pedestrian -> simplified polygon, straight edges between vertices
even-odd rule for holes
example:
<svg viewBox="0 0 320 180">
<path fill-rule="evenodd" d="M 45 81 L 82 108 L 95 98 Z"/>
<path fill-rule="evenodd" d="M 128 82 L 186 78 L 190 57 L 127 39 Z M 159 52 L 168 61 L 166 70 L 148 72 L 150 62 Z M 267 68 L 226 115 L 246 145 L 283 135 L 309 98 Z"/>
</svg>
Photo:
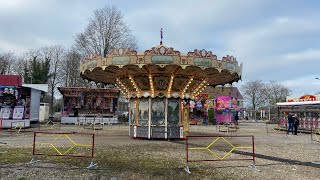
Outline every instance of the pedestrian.
<svg viewBox="0 0 320 180">
<path fill-rule="evenodd" d="M 208 117 L 206 112 L 204 115 L 204 122 L 203 122 L 207 127 L 208 125 Z"/>
<path fill-rule="evenodd" d="M 296 113 L 293 118 L 294 118 L 294 125 L 293 123 L 294 129 L 294 135 L 298 135 L 297 134 L 299 123 L 299 119 Z"/>
<path fill-rule="evenodd" d="M 288 117 L 288 127 L 287 134 L 289 134 L 290 130 L 293 135 L 293 129 L 294 119 L 292 114 L 289 114 Z"/>
<path fill-rule="evenodd" d="M 235 123 L 235 125 L 239 125 L 238 124 L 239 117 L 237 112 L 236 111 L 234 119 Z"/>
</svg>

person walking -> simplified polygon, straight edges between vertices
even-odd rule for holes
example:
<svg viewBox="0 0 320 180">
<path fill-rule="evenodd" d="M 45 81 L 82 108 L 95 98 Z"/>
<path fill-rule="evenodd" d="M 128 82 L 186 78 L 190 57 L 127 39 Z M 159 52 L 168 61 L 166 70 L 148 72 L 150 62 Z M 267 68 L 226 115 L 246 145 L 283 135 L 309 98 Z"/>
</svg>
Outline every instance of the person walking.
<svg viewBox="0 0 320 180">
<path fill-rule="evenodd" d="M 290 130 L 293 135 L 293 129 L 294 119 L 291 113 L 290 115 L 289 113 L 288 118 L 288 127 L 287 134 L 289 134 Z"/>
<path fill-rule="evenodd" d="M 234 119 L 235 125 L 238 125 L 239 115 L 238 117 L 238 112 L 236 112 L 235 115 Z"/>
<path fill-rule="evenodd" d="M 299 119 L 296 113 L 293 118 L 294 118 L 294 125 L 293 123 L 294 131 L 294 135 L 298 135 L 297 134 L 299 123 Z"/>
</svg>

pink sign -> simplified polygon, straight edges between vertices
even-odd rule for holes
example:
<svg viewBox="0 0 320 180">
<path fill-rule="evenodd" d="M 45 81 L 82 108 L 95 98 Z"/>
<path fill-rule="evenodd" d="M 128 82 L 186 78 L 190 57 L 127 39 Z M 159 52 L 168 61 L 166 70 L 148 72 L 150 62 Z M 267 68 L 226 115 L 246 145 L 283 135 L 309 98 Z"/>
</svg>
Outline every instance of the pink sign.
<svg viewBox="0 0 320 180">
<path fill-rule="evenodd" d="M 216 100 L 216 104 L 215 109 L 225 108 L 229 108 L 230 106 L 230 100 L 231 100 L 229 96 L 218 96 Z"/>
</svg>

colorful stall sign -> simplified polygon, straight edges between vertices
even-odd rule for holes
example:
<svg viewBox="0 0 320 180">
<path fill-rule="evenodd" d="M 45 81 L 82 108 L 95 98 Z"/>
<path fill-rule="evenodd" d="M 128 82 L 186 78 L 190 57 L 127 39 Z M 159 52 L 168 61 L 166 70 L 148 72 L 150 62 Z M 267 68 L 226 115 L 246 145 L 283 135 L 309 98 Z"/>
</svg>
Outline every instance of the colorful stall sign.
<svg viewBox="0 0 320 180">
<path fill-rule="evenodd" d="M 13 119 L 18 119 L 19 120 L 23 119 L 24 113 L 24 106 L 15 106 L 14 108 L 13 115 Z"/>
<path fill-rule="evenodd" d="M 11 107 L 2 106 L 1 109 L 0 113 L 0 117 L 3 119 L 9 119 L 10 117 L 11 111 Z"/>
<path fill-rule="evenodd" d="M 218 109 L 225 108 L 225 109 L 230 107 L 230 97 L 228 96 L 218 96 L 216 100 L 215 107 L 215 109 Z"/>
<path fill-rule="evenodd" d="M 303 95 L 305 96 L 301 96 L 299 99 L 299 101 L 316 101 L 317 99 L 317 97 L 313 95 Z"/>
</svg>

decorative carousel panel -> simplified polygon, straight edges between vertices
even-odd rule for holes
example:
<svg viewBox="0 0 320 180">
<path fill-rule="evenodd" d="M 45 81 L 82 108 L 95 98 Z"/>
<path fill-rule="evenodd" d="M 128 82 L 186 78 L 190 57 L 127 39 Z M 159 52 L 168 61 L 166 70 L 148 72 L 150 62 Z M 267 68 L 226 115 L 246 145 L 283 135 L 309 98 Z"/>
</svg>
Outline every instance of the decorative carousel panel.
<svg viewBox="0 0 320 180">
<path fill-rule="evenodd" d="M 154 64 L 169 64 L 173 63 L 173 56 L 160 55 L 156 55 L 151 57 L 151 62 Z"/>
<path fill-rule="evenodd" d="M 177 99 L 169 99 L 168 102 L 168 111 L 167 116 L 168 126 L 178 126 L 179 124 L 179 100 Z"/>
<path fill-rule="evenodd" d="M 130 101 L 130 124 L 135 124 L 135 120 L 134 122 L 135 116 L 135 101 L 136 100 L 132 99 Z"/>
<path fill-rule="evenodd" d="M 154 85 L 155 89 L 158 90 L 163 90 L 167 89 L 169 82 L 170 78 L 166 76 L 155 76 L 153 77 Z"/>
<path fill-rule="evenodd" d="M 134 80 L 137 85 L 139 88 L 139 89 L 144 90 L 149 90 L 150 88 L 150 84 L 148 76 L 136 76 L 138 77 L 134 77 Z"/>
<path fill-rule="evenodd" d="M 139 99 L 138 112 L 138 124 L 141 125 L 148 125 L 149 117 L 149 99 L 143 98 L 145 99 Z"/>
<path fill-rule="evenodd" d="M 189 79 L 186 77 L 176 77 L 173 82 L 172 89 L 174 91 L 181 91 L 188 81 Z"/>
<path fill-rule="evenodd" d="M 115 65 L 125 65 L 130 63 L 130 56 L 120 56 L 116 57 L 113 57 L 112 60 L 112 64 Z"/>
<path fill-rule="evenodd" d="M 152 99 L 151 117 L 152 126 L 153 125 L 157 125 L 157 126 L 166 124 L 165 123 L 165 99 L 155 98 L 157 99 Z"/>
</svg>

